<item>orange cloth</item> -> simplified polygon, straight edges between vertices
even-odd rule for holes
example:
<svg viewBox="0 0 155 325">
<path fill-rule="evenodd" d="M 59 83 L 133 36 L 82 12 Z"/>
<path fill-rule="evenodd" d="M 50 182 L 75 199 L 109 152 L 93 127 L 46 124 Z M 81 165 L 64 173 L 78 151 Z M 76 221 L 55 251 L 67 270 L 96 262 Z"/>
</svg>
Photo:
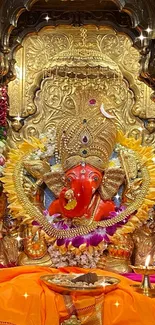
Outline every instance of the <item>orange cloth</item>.
<svg viewBox="0 0 155 325">
<path fill-rule="evenodd" d="M 0 324 L 7 323 L 4 325 L 59 325 L 60 318 L 66 318 L 68 314 L 64 301 L 64 297 L 59 294 L 53 292 L 46 287 L 40 280 L 40 276 L 53 273 L 58 273 L 60 270 L 52 269 L 41 267 L 27 267 L 20 267 L 0 270 Z M 116 290 L 112 291 L 105 296 L 104 309 L 103 313 L 104 325 L 155 325 L 155 300 L 136 293 L 130 286 L 132 281 L 118 275 L 106 271 L 96 270 L 96 273 L 110 276 L 114 276 L 120 278 L 121 282 Z M 95 297 L 73 297 L 76 308 L 80 308 L 82 306 L 90 306 L 94 301 Z M 77 272 L 75 273 L 85 272 L 86 270 L 75 268 L 60 268 L 64 272 Z"/>
</svg>

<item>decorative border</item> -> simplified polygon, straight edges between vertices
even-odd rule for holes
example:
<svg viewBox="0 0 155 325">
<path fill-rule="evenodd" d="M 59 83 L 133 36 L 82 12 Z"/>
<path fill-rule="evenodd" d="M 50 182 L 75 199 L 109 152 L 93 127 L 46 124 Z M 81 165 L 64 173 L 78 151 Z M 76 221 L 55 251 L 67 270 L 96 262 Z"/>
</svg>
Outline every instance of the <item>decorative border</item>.
<svg viewBox="0 0 155 325">
<path fill-rule="evenodd" d="M 3 168 L 5 164 L 6 159 L 5 158 L 6 143 L 7 133 L 7 113 L 9 108 L 8 101 L 8 87 L 5 85 L 0 85 L 0 176 L 4 175 L 3 174 Z M 2 191 L 2 183 L 0 183 L 0 195 Z"/>
</svg>

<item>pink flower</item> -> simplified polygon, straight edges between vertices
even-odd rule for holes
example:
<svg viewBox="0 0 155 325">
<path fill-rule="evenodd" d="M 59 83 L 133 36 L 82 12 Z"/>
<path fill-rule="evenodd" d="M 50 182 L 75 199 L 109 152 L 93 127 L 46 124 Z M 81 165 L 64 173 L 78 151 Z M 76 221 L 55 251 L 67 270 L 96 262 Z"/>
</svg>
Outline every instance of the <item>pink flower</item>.
<svg viewBox="0 0 155 325">
<path fill-rule="evenodd" d="M 4 166 L 5 162 L 5 160 L 4 156 L 0 156 L 0 166 Z"/>
</svg>

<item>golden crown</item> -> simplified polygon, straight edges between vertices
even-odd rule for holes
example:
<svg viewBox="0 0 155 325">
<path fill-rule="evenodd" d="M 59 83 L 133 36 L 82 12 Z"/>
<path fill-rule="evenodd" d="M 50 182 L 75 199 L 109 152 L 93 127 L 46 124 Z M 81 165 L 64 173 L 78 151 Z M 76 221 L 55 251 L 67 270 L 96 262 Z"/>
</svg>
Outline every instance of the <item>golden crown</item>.
<svg viewBox="0 0 155 325">
<path fill-rule="evenodd" d="M 89 106 L 84 108 L 82 114 L 65 118 L 59 124 L 57 130 L 57 147 L 60 160 L 64 170 L 67 170 L 74 166 L 84 162 L 92 165 L 100 170 L 104 170 L 108 162 L 113 150 L 116 140 L 116 128 L 114 123 L 112 119 L 106 117 L 101 113 L 100 108 L 96 103 L 96 100 L 93 98 L 89 100 Z"/>
</svg>

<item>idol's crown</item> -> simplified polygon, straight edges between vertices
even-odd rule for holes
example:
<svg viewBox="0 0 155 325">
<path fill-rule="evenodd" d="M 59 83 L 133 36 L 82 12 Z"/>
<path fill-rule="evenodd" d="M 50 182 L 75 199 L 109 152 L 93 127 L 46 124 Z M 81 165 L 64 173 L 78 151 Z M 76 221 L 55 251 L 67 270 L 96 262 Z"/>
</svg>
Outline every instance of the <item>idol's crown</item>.
<svg viewBox="0 0 155 325">
<path fill-rule="evenodd" d="M 92 165 L 100 170 L 104 170 L 108 162 L 114 148 L 116 140 L 116 128 L 113 119 L 108 118 L 103 115 L 99 108 L 93 113 L 89 110 L 80 116 L 70 117 L 64 119 L 60 122 L 58 126 L 57 137 L 57 147 L 60 159 L 60 160 L 65 171 L 76 165 L 78 165 L 84 162 Z M 95 99 L 91 99 L 92 103 Z"/>
</svg>

